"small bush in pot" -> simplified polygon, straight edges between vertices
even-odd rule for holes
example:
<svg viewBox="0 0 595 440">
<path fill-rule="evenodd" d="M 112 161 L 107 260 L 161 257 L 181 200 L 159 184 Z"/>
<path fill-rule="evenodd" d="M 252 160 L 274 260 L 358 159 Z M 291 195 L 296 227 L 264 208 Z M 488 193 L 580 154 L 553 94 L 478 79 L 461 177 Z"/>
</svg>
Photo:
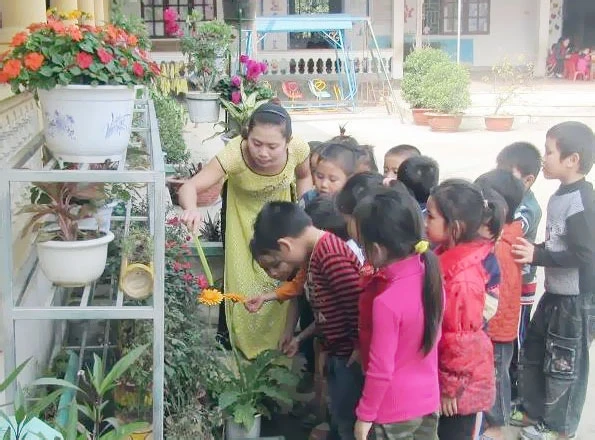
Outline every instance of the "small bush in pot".
<svg viewBox="0 0 595 440">
<path fill-rule="evenodd" d="M 433 65 L 429 70 L 422 82 L 423 96 L 423 100 L 435 113 L 428 113 L 429 123 L 433 131 L 456 131 L 460 125 L 462 118 L 462 113 L 471 103 L 469 88 L 470 86 L 470 76 L 466 67 L 449 60 Z"/>
<path fill-rule="evenodd" d="M 406 57 L 403 68 L 403 79 L 401 85 L 401 90 L 403 97 L 410 105 L 412 109 L 415 123 L 418 125 L 427 125 L 427 120 L 424 116 L 425 112 L 432 109 L 424 100 L 424 95 L 422 85 L 423 78 L 427 75 L 432 66 L 439 63 L 449 61 L 449 57 L 447 53 L 441 50 L 430 47 L 424 47 L 413 51 Z"/>
</svg>

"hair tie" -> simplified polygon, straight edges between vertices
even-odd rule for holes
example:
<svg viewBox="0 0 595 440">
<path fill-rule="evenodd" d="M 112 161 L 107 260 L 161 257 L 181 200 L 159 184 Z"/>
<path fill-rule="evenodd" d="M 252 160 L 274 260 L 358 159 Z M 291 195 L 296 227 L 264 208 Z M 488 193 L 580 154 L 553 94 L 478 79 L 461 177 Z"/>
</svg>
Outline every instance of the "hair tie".
<svg viewBox="0 0 595 440">
<path fill-rule="evenodd" d="M 427 252 L 430 248 L 430 244 L 429 241 L 425 240 L 420 240 L 414 247 L 415 252 L 418 254 L 423 254 Z"/>
<path fill-rule="evenodd" d="M 489 204 L 487 198 L 486 200 L 484 197 L 483 202 L 484 209 L 488 209 L 489 208 Z"/>
</svg>

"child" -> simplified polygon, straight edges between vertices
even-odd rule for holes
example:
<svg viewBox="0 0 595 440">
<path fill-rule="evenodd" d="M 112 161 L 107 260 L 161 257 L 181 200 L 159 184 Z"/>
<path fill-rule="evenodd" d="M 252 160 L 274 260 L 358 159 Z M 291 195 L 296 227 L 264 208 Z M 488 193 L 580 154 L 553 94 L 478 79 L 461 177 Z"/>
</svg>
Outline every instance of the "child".
<svg viewBox="0 0 595 440">
<path fill-rule="evenodd" d="M 440 401 L 438 378 L 437 347 L 443 310 L 443 292 L 438 260 L 429 248 L 429 243 L 422 240 L 423 222 L 415 202 L 409 195 L 383 188 L 358 203 L 354 216 L 367 260 L 378 270 L 366 288 L 375 291 L 371 317 L 372 337 L 370 345 L 360 342 L 361 352 L 369 351 L 369 362 L 364 368 L 366 375 L 364 388 L 356 412 L 358 419 L 355 429 L 356 440 L 365 440 L 373 424 L 377 440 L 408 438 L 420 440 L 433 440 L 437 439 L 438 412 Z"/>
<path fill-rule="evenodd" d="M 358 165 L 358 155 L 356 149 L 348 147 L 344 145 L 335 143 L 324 143 L 319 148 L 317 152 L 318 158 L 313 176 L 314 184 L 315 188 L 307 192 L 300 201 L 300 205 L 304 207 L 319 195 L 331 196 L 339 191 L 344 185 L 348 178 L 354 174 Z"/>
<path fill-rule="evenodd" d="M 343 240 L 331 233 L 323 231 L 313 226 L 310 217 L 297 205 L 285 202 L 272 202 L 264 206 L 254 223 L 254 235 L 250 246 L 253 256 L 257 261 L 266 256 L 279 264 L 284 263 L 294 266 L 308 264 L 306 292 L 314 313 L 315 322 L 293 339 L 287 350 L 288 355 L 293 355 L 297 351 L 300 341 L 317 333 L 322 339 L 323 350 L 327 353 L 329 404 L 332 425 L 342 440 L 354 440 L 355 407 L 360 395 L 363 381 L 361 367 L 356 361 L 358 357 L 357 340 L 358 301 L 361 291 L 359 280 L 360 262 Z"/>
<path fill-rule="evenodd" d="M 423 215 L 425 215 L 427 201 L 431 191 L 439 183 L 439 167 L 437 162 L 432 158 L 425 156 L 414 156 L 405 160 L 398 168 L 398 180 L 403 183 L 411 193 L 418 203 Z"/>
<path fill-rule="evenodd" d="M 500 235 L 499 224 L 504 221 L 493 204 L 485 200 L 479 187 L 464 180 L 452 179 L 443 182 L 433 190 L 427 204 L 426 233 L 429 240 L 436 245 L 442 271 L 446 298 L 441 340 L 438 349 L 440 390 L 441 394 L 441 414 L 438 430 L 439 440 L 471 440 L 474 434 L 477 413 L 489 410 L 494 403 L 495 391 L 495 378 L 492 343 L 483 329 L 483 311 L 485 299 L 485 283 L 487 275 L 482 263 L 488 254 L 493 251 L 494 243 L 479 236 L 478 231 L 487 218 L 491 218 L 487 225 L 493 238 Z"/>
<path fill-rule="evenodd" d="M 366 172 L 378 172 L 378 168 L 375 157 L 374 152 L 373 146 L 369 145 L 361 145 L 357 148 L 359 149 L 358 159 L 358 163 L 356 171 L 357 173 Z"/>
<path fill-rule="evenodd" d="M 526 142 L 516 142 L 504 148 L 497 156 L 497 168 L 510 171 L 524 183 L 525 191 L 522 201 L 515 214 L 515 219 L 521 222 L 524 236 L 530 243 L 535 241 L 539 224 L 542 216 L 542 211 L 531 189 L 541 169 L 541 154 L 534 145 Z M 511 367 L 511 399 L 516 399 L 518 395 L 517 387 L 519 354 L 530 320 L 532 307 L 535 299 L 536 287 L 536 267 L 526 263 L 522 269 L 523 280 L 521 300 L 521 308 L 517 340 L 514 346 L 515 350 Z M 514 414 L 510 423 L 515 424 Z"/>
<path fill-rule="evenodd" d="M 522 285 L 521 267 L 514 260 L 512 253 L 512 247 L 523 234 L 521 222 L 514 218 L 515 212 L 521 202 L 524 191 L 523 183 L 509 171 L 497 169 L 484 174 L 477 179 L 475 183 L 481 187 L 484 193 L 491 189 L 497 192 L 505 200 L 506 222 L 501 235 L 495 246 L 495 252 L 501 277 L 497 311 L 488 324 L 488 334 L 493 342 L 496 376 L 496 402 L 490 411 L 485 414 L 486 425 L 490 427 L 484 432 L 484 438 L 495 440 L 506 440 L 501 427 L 509 425 L 510 419 L 511 397 L 511 387 L 509 371 L 514 352 L 514 342 L 517 336 L 520 311 L 520 301 Z"/>
<path fill-rule="evenodd" d="M 523 238 L 513 249 L 519 263 L 529 263 L 545 267 L 545 291 L 532 318 L 522 350 L 520 380 L 525 422 L 534 421 L 539 422 L 522 430 L 522 438 L 531 440 L 572 438 L 578 427 L 587 389 L 589 362 L 589 347 L 594 335 L 595 310 L 593 301 L 595 289 L 595 208 L 593 186 L 584 179 L 593 166 L 595 151 L 595 138 L 591 129 L 580 122 L 565 122 L 552 127 L 546 134 L 545 153 L 543 161 L 543 174 L 546 179 L 557 179 L 562 183 L 548 202 L 545 243 L 535 246 Z"/>
<path fill-rule="evenodd" d="M 389 149 L 385 155 L 384 160 L 384 177 L 386 178 L 397 179 L 399 166 L 407 159 L 414 156 L 420 156 L 421 154 L 420 150 L 413 146 L 405 144 L 402 144 Z"/>
<path fill-rule="evenodd" d="M 312 178 L 314 179 L 314 175 L 317 164 L 319 159 L 319 152 L 324 142 L 316 141 L 309 141 L 308 144 L 310 148 L 309 162 L 310 164 L 310 170 L 312 174 Z"/>
</svg>

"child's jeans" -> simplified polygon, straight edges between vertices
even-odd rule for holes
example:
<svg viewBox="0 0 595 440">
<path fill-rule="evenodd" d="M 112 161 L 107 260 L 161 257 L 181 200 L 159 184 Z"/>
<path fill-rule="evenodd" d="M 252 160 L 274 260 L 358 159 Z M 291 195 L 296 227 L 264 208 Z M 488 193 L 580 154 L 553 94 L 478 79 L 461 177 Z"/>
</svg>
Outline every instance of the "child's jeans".
<svg viewBox="0 0 595 440">
<path fill-rule="evenodd" d="M 361 364 L 354 362 L 351 366 L 347 366 L 348 358 L 329 355 L 326 363 L 328 391 L 328 403 L 331 422 L 331 430 L 329 436 L 329 440 L 354 440 L 354 427 L 356 419 L 355 410 L 358 402 L 361 396 L 363 385 L 363 376 Z"/>
<path fill-rule="evenodd" d="M 494 342 L 494 357 L 496 376 L 496 397 L 494 405 L 491 410 L 485 413 L 485 418 L 487 425 L 496 427 L 507 426 L 510 420 L 511 406 L 511 383 L 509 370 L 514 351 L 514 342 L 504 343 Z"/>
<path fill-rule="evenodd" d="M 593 294 L 582 294 L 578 296 L 568 296 L 552 294 L 546 292 L 539 303 L 530 325 L 521 353 L 521 363 L 519 367 L 519 387 L 524 409 L 529 417 L 535 420 L 542 420 L 548 428 L 559 433 L 573 435 L 577 430 L 586 396 L 589 364 L 589 348 L 595 333 L 595 307 Z"/>
<path fill-rule="evenodd" d="M 511 398 L 513 402 L 519 397 L 518 386 L 518 367 L 520 359 L 520 350 L 524 341 L 530 322 L 533 304 L 526 304 L 521 306 L 518 336 L 514 344 L 514 352 L 510 368 L 511 390 Z"/>
<path fill-rule="evenodd" d="M 439 418 L 438 429 L 438 436 L 439 440 L 474 440 L 477 416 L 477 414 L 471 414 L 469 415 L 457 415 L 449 417 L 444 415 Z"/>
<path fill-rule="evenodd" d="M 393 440 L 404 439 L 427 440 L 438 440 L 437 432 L 438 424 L 438 414 L 434 413 L 423 417 L 407 421 L 388 424 L 374 424 L 374 432 L 377 440 Z"/>
</svg>

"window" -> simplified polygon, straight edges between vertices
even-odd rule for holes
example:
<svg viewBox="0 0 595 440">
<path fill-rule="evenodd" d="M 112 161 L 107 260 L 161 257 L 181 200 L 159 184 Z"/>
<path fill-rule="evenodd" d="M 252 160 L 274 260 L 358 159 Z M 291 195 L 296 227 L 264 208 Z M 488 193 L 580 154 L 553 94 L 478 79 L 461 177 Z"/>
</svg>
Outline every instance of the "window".
<svg viewBox="0 0 595 440">
<path fill-rule="evenodd" d="M 342 0 L 289 0 L 288 6 L 289 14 L 317 14 L 342 13 Z M 289 34 L 289 49 L 320 49 L 333 48 L 320 32 L 293 32 Z"/>
<path fill-rule="evenodd" d="M 458 0 L 426 0 L 424 7 L 424 34 L 456 34 L 458 23 Z M 461 34 L 489 34 L 490 12 L 490 0 L 462 0 L 461 21 Z"/>
<path fill-rule="evenodd" d="M 216 18 L 216 0 L 143 0 L 141 3 L 141 15 L 147 26 L 151 37 L 158 38 L 166 37 L 164 27 L 163 13 L 166 8 L 172 8 L 178 12 L 180 28 L 184 28 L 186 18 L 193 9 L 198 9 L 202 14 L 204 20 L 211 20 Z"/>
</svg>

